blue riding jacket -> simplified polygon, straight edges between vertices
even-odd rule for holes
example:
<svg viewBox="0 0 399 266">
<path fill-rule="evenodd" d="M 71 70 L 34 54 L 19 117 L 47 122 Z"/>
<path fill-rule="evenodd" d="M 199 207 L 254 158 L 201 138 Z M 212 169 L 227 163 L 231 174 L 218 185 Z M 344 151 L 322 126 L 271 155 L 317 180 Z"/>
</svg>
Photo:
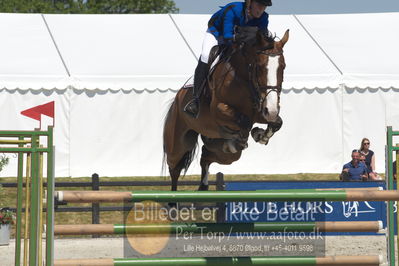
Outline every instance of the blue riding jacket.
<svg viewBox="0 0 399 266">
<path fill-rule="evenodd" d="M 246 10 L 245 3 L 243 2 L 233 2 L 223 7 L 217 12 L 212 16 L 208 23 L 208 32 L 212 33 L 216 38 L 216 39 L 220 39 L 220 37 L 223 37 L 224 41 L 229 41 L 233 40 L 234 30 L 234 26 L 256 26 L 260 29 L 266 31 L 268 26 L 269 21 L 268 18 L 269 16 L 265 11 L 260 18 L 256 18 L 248 20 L 245 10 Z"/>
</svg>

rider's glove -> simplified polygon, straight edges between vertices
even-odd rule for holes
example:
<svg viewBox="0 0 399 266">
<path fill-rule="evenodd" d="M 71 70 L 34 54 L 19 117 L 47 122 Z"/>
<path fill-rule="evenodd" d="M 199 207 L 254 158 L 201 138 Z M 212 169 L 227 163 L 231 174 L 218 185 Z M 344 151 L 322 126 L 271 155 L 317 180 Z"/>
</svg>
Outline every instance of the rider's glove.
<svg viewBox="0 0 399 266">
<path fill-rule="evenodd" d="M 249 43 L 255 41 L 255 39 L 258 29 L 258 27 L 252 27 L 246 26 L 248 27 L 236 27 L 235 30 L 234 38 L 234 42 L 239 43 Z"/>
</svg>

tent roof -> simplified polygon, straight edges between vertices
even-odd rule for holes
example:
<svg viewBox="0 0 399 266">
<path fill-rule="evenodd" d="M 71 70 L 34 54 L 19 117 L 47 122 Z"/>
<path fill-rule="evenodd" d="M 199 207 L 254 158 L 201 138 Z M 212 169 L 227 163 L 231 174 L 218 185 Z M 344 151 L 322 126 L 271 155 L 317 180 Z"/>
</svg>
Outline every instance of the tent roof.
<svg viewBox="0 0 399 266">
<path fill-rule="evenodd" d="M 13 89 L 64 89 L 70 86 L 77 89 L 124 90 L 177 90 L 193 72 L 201 49 L 202 40 L 210 15 L 52 15 L 30 14 L 0 14 L 0 57 L 2 61 L 0 68 L 0 88 Z M 285 48 L 286 67 L 284 89 L 292 89 L 338 88 L 342 83 L 350 87 L 399 88 L 399 37 L 394 31 L 399 22 L 399 13 L 379 13 L 375 14 L 319 15 L 271 15 L 269 30 L 282 37 L 286 29 L 290 29 L 290 39 Z"/>
<path fill-rule="evenodd" d="M 379 87 L 386 88 L 393 87 L 398 88 L 399 82 L 399 36 L 396 32 L 399 24 L 399 13 L 381 13 L 377 14 L 361 14 L 339 15 L 307 15 L 299 16 L 300 21 L 308 30 L 337 66 L 343 74 L 343 83 L 350 87 L 370 87 L 375 88 Z"/>
<path fill-rule="evenodd" d="M 55 47 L 41 15 L 35 14 L 0 14 L 0 56 L 1 60 L 0 69 L 0 87 L 10 88 L 10 89 L 29 86 L 36 87 L 45 86 L 50 89 L 59 85 L 58 82 L 68 77 Z"/>
</svg>

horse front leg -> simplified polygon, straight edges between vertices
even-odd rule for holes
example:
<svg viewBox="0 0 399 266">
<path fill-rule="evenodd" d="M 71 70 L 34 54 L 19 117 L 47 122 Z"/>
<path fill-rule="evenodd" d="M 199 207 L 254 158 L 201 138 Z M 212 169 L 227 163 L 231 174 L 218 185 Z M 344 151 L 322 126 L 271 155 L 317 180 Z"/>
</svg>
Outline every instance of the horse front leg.
<svg viewBox="0 0 399 266">
<path fill-rule="evenodd" d="M 261 144 L 267 145 L 270 139 L 274 134 L 276 132 L 280 129 L 283 123 L 283 122 L 280 116 L 278 116 L 276 120 L 273 122 L 269 122 L 267 123 L 268 125 L 266 130 L 262 129 L 263 128 L 256 127 L 251 130 L 251 135 L 255 141 L 255 142 L 259 142 Z"/>
<path fill-rule="evenodd" d="M 251 128 L 252 124 L 251 119 L 250 121 L 249 117 L 242 113 L 238 112 L 232 107 L 224 103 L 218 103 L 217 107 L 218 111 L 222 116 L 225 120 L 226 119 L 231 122 L 234 123 L 234 128 L 239 129 L 237 130 L 245 129 L 249 130 Z"/>
</svg>

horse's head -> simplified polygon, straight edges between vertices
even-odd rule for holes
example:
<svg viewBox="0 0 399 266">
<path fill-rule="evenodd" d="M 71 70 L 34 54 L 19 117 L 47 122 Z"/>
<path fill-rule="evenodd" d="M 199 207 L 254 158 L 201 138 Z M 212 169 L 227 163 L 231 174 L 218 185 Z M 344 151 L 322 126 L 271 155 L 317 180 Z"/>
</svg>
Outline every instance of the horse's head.
<svg viewBox="0 0 399 266">
<path fill-rule="evenodd" d="M 258 30 L 253 40 L 242 47 L 242 51 L 244 55 L 247 66 L 248 64 L 249 78 L 253 97 L 258 110 L 267 121 L 273 122 L 277 118 L 279 111 L 279 99 L 282 87 L 284 68 L 285 70 L 285 62 L 283 54 L 283 48 L 289 37 L 289 31 L 287 30 L 280 41 L 275 41 L 274 38 Z"/>
</svg>

